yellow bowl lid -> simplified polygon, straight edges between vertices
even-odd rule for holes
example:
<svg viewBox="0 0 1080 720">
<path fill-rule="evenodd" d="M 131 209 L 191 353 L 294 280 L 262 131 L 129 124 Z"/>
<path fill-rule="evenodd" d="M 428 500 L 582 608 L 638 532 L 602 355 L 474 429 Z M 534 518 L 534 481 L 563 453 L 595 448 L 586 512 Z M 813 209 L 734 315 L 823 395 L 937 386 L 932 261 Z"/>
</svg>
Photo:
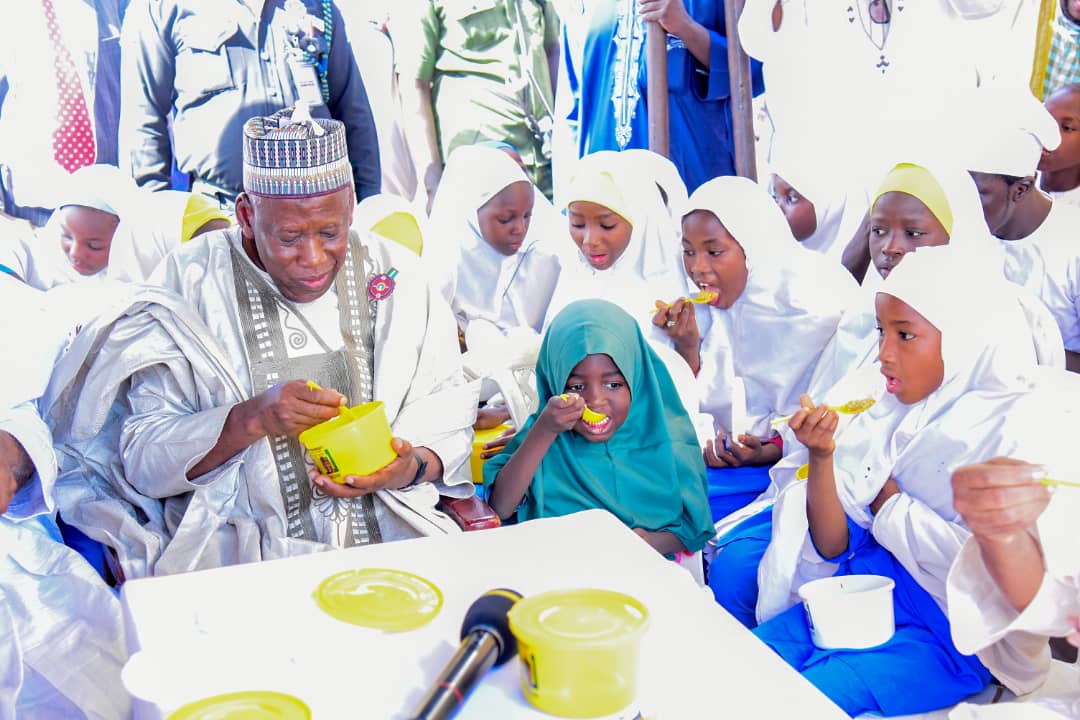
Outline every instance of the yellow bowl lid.
<svg viewBox="0 0 1080 720">
<path fill-rule="evenodd" d="M 647 627 L 648 612 L 642 603 L 634 598 L 619 592 L 596 589 L 573 589 L 547 592 L 529 596 L 515 604 L 509 613 L 511 629 L 524 642 L 531 645 L 581 646 L 615 644 L 639 634 Z"/>
<path fill-rule="evenodd" d="M 331 616 L 346 623 L 393 632 L 416 629 L 431 621 L 441 609 L 443 598 L 441 591 L 429 581 L 416 575 L 397 570 L 384 568 L 363 568 L 334 574 L 322 581 L 313 594 L 314 599 L 322 610 Z"/>
<path fill-rule="evenodd" d="M 208 697 L 183 706 L 168 716 L 168 720 L 310 720 L 311 712 L 308 706 L 296 697 L 281 693 L 269 691 L 243 691 Z"/>
</svg>

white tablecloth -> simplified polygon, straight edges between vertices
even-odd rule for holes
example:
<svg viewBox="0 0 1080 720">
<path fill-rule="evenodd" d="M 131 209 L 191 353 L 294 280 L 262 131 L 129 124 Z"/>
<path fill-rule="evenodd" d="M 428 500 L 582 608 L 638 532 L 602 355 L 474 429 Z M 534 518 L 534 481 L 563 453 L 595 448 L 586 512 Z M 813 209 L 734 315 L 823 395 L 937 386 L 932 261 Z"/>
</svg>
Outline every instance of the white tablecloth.
<svg viewBox="0 0 1080 720">
<path fill-rule="evenodd" d="M 125 682 L 136 697 L 136 717 L 159 717 L 183 703 L 208 695 L 244 689 L 274 689 L 302 698 L 317 718 L 407 718 L 435 676 L 456 649 L 464 611 L 483 591 L 510 586 L 526 595 L 553 589 L 588 587 L 615 589 L 638 598 L 650 610 L 650 626 L 642 644 L 638 708 L 650 720 L 690 720 L 702 717 L 840 719 L 847 716 L 771 652 L 720 607 L 682 569 L 659 556 L 616 519 L 602 510 L 499 529 L 406 541 L 175 576 L 129 581 L 122 590 L 133 656 L 125 671 Z M 312 599 L 313 590 L 329 574 L 358 567 L 391 567 L 430 579 L 445 595 L 444 607 L 431 623 L 413 632 L 390 634 L 345 624 L 324 614 Z M 458 717 L 495 719 L 547 717 L 526 703 L 518 685 L 519 661 L 515 658 L 483 679 Z"/>
</svg>

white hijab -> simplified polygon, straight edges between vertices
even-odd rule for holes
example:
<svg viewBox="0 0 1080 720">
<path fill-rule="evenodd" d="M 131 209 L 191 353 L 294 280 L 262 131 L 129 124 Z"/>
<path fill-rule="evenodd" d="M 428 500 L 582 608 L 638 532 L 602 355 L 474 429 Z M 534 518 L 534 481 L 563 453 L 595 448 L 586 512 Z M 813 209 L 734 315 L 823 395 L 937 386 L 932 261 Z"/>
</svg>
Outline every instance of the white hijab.
<svg viewBox="0 0 1080 720">
<path fill-rule="evenodd" d="M 866 194 L 838 164 L 825 161 L 811 161 L 806 157 L 790 156 L 772 162 L 772 172 L 782 178 L 813 205 L 817 227 L 811 235 L 800 242 L 802 247 L 822 254 L 839 264 L 844 250 L 858 229 L 866 210 Z"/>
<path fill-rule="evenodd" d="M 67 177 L 57 192 L 58 203 L 57 208 L 44 227 L 34 234 L 27 234 L 14 244 L 11 257 L 5 261 L 30 285 L 42 290 L 72 283 L 88 283 L 99 282 L 105 278 L 107 268 L 91 276 L 83 276 L 75 270 L 61 248 L 60 210 L 69 206 L 83 206 L 116 216 L 119 220 L 112 243 L 119 244 L 134 242 L 135 225 L 133 218 L 138 210 L 137 196 L 138 190 L 131 178 L 112 165 L 91 165 L 82 168 Z"/>
<path fill-rule="evenodd" d="M 657 299 L 673 300 L 686 294 L 686 285 L 680 257 L 681 250 L 675 223 L 658 190 L 658 183 L 664 179 L 642 172 L 640 157 L 612 151 L 601 151 L 582 158 L 566 192 L 567 205 L 576 201 L 605 202 L 592 191 L 599 188 L 606 194 L 614 191 L 622 208 L 611 208 L 632 224 L 632 233 L 628 246 L 621 257 L 607 270 L 598 270 L 591 266 L 581 252 L 575 249 L 575 260 L 564 268 L 548 310 L 547 323 L 565 306 L 576 300 L 598 298 L 613 302 L 639 320 L 649 339 L 657 338 L 649 310 Z M 568 228 L 565 224 L 561 236 L 570 244 Z"/>
<path fill-rule="evenodd" d="M 950 475 L 956 467 L 1014 451 L 1015 435 L 1009 430 L 1010 410 L 1032 390 L 1036 367 L 1029 330 L 1018 306 L 1009 297 L 986 290 L 993 275 L 972 265 L 964 274 L 955 271 L 969 261 L 962 248 L 925 248 L 906 258 L 885 280 L 880 291 L 902 300 L 941 330 L 944 377 L 941 386 L 920 402 L 908 405 L 885 393 L 871 409 L 855 417 L 838 438 L 834 461 L 838 493 L 848 517 L 871 532 L 943 607 L 948 568 L 967 535 L 952 505 Z M 790 606 L 801 583 L 835 573 L 836 566 L 818 557 L 808 533 L 805 507 L 806 483 L 792 482 L 797 468 L 807 462 L 807 451 L 799 446 L 774 468 L 772 476 L 783 489 L 773 509 L 773 538 L 759 568 L 758 616 L 763 622 Z M 873 516 L 867 507 L 891 476 L 903 491 Z"/>
<path fill-rule="evenodd" d="M 426 267 L 454 311 L 464 330 L 472 320 L 485 319 L 504 332 L 523 327 L 540 332 L 560 271 L 560 262 L 554 249 L 556 239 L 552 229 L 562 223 L 554 219 L 557 214 L 551 204 L 535 186 L 533 214 L 524 242 L 518 252 L 511 256 L 502 255 L 484 239 L 479 227 L 478 210 L 500 191 L 514 183 L 529 180 L 519 166 L 503 151 L 489 146 L 463 146 L 452 153 L 444 171 L 433 205 L 423 257 Z"/>
<path fill-rule="evenodd" d="M 1006 280 L 1003 273 L 1004 253 L 1000 243 L 990 233 L 985 221 L 977 189 L 969 173 L 956 164 L 913 161 L 909 159 L 901 162 L 911 162 L 927 169 L 941 187 L 954 220 L 948 246 L 955 247 L 963 260 L 954 268 L 956 276 L 977 272 L 1000 293 L 1012 297 L 1022 309 L 1029 327 L 1028 342 L 1034 347 L 1041 364 L 1062 365 L 1064 356 L 1060 332 L 1048 310 L 1028 291 Z M 810 393 L 815 401 L 841 402 L 831 392 L 844 378 L 861 366 L 877 362 L 877 336 L 873 308 L 873 296 L 882 285 L 882 279 L 872 264 L 863 283 L 863 290 L 855 305 L 846 312 L 835 337 L 818 362 L 810 382 Z M 876 192 L 870 194 L 872 209 Z M 884 169 L 879 176 L 879 181 L 888 173 Z M 891 162 L 887 164 L 890 170 L 897 163 Z"/>
<path fill-rule="evenodd" d="M 744 250 L 748 275 L 744 291 L 728 310 L 702 305 L 695 308 L 702 336 L 702 370 L 698 379 L 710 385 L 702 408 L 713 415 L 719 427 L 735 433 L 749 432 L 762 436 L 770 435 L 769 420 L 796 410 L 807 383 L 813 364 L 836 330 L 843 308 L 849 305 L 857 290 L 853 278 L 842 266 L 797 244 L 782 213 L 765 188 L 741 177 L 720 177 L 705 183 L 691 195 L 685 213 L 703 209 L 714 214 Z M 745 386 L 746 412 L 744 427 L 727 427 L 733 413 L 738 417 L 740 409 L 731 407 L 735 377 Z"/>
</svg>

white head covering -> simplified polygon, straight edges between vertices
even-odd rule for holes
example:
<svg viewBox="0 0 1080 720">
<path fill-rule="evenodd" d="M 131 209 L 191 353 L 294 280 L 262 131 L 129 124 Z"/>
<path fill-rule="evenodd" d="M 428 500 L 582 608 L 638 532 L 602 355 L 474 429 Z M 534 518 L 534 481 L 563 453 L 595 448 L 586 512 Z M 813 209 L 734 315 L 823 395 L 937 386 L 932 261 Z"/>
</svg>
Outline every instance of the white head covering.
<svg viewBox="0 0 1080 720">
<path fill-rule="evenodd" d="M 431 241 L 426 244 L 423 257 L 425 264 L 464 328 L 474 319 L 485 319 L 504 331 L 518 327 L 528 327 L 539 333 L 559 274 L 560 262 L 551 248 L 553 238 L 544 236 L 544 230 L 552 228 L 554 209 L 538 189 L 532 185 L 534 197 L 533 218 L 521 248 L 513 256 L 505 256 L 496 250 L 484 239 L 479 226 L 478 210 L 510 184 L 529 180 L 518 165 L 504 152 L 489 146 L 463 146 L 452 153 L 443 174 L 434 202 L 429 225 Z"/>
<path fill-rule="evenodd" d="M 957 255 L 964 260 L 953 269 L 957 276 L 977 271 L 988 282 L 993 282 L 1000 293 L 1013 297 L 1024 309 L 1029 318 L 1029 344 L 1035 346 L 1040 362 L 1047 364 L 1059 363 L 1064 354 L 1061 345 L 1060 332 L 1054 333 L 1057 325 L 1049 314 L 1028 291 L 1005 280 L 1003 272 L 1004 254 L 1001 244 L 990 233 L 985 221 L 977 189 L 969 173 L 955 164 L 915 161 L 911 163 L 927 169 L 941 188 L 951 211 L 952 223 L 949 246 L 957 249 Z M 873 293 L 883 285 L 880 276 L 872 266 L 863 284 L 862 296 L 845 314 L 836 336 L 820 359 L 810 382 L 810 393 L 815 401 L 839 401 L 829 393 L 847 375 L 862 365 L 874 362 L 877 356 L 876 333 L 873 310 Z M 877 195 L 876 191 L 870 194 L 871 212 Z M 887 167 L 892 168 L 896 163 L 891 161 Z M 878 179 L 887 175 L 884 169 Z M 904 257 L 901 266 L 911 258 Z"/>
<path fill-rule="evenodd" d="M 726 428 L 732 432 L 750 432 L 762 436 L 770 434 L 768 421 L 797 408 L 815 361 L 835 331 L 843 309 L 851 303 L 857 289 L 854 280 L 843 267 L 797 244 L 781 211 L 764 188 L 742 177 L 721 177 L 705 183 L 690 196 L 686 213 L 701 209 L 714 214 L 744 250 L 748 275 L 744 291 L 728 310 L 702 305 L 697 314 L 703 330 L 702 359 L 717 364 L 715 372 L 729 376 L 713 384 L 706 404 L 721 428 L 732 414 L 730 391 L 735 377 L 741 378 L 746 388 L 746 426 Z"/>
<path fill-rule="evenodd" d="M 623 158 L 635 173 L 639 173 L 644 177 L 652 178 L 657 187 L 661 189 L 666 198 L 664 202 L 675 225 L 676 232 L 681 234 L 681 216 L 688 200 L 688 191 L 678 169 L 671 160 L 657 153 L 643 149 L 630 148 L 622 151 Z"/>
<path fill-rule="evenodd" d="M 1008 428 L 1011 408 L 1032 390 L 1036 368 L 1029 330 L 1017 304 L 1008 296 L 993 292 L 993 275 L 970 266 L 968 272 L 956 272 L 969 261 L 960 247 L 925 248 L 905 259 L 884 282 L 880 291 L 900 299 L 934 325 L 942 334 L 943 383 L 925 399 L 907 406 L 890 394 L 884 394 L 873 407 L 854 418 L 838 438 L 833 460 L 840 499 L 850 519 L 869 529 L 904 565 L 928 592 L 943 605 L 945 576 L 966 531 L 943 546 L 940 533 L 932 533 L 919 523 L 920 512 L 893 512 L 887 504 L 873 517 L 867 507 L 891 476 L 903 490 L 898 503 L 914 500 L 948 522 L 959 523 L 953 506 L 949 477 L 956 467 L 1011 452 L 1015 436 Z M 759 570 L 758 617 L 767 620 L 788 607 L 802 582 L 832 574 L 836 567 L 823 561 L 812 562 L 805 510 L 806 484 L 792 481 L 797 468 L 808 461 L 806 449 L 798 446 L 771 471 L 775 483 L 785 488 L 774 509 L 774 535 Z"/>
<path fill-rule="evenodd" d="M 80 275 L 69 262 L 60 245 L 60 209 L 71 206 L 87 207 L 119 217 L 119 222 L 113 236 L 113 244 L 135 243 L 133 218 L 138 210 L 137 198 L 138 190 L 131 178 L 114 166 L 106 165 L 88 165 L 67 176 L 56 194 L 58 201 L 57 209 L 36 236 L 24 238 L 21 256 L 18 261 L 22 267 L 15 268 L 28 283 L 40 289 L 48 289 L 65 284 L 104 279 L 106 270 L 89 277 Z"/>
<path fill-rule="evenodd" d="M 654 336 L 649 310 L 657 299 L 672 300 L 686 293 L 685 277 L 679 257 L 681 252 L 676 226 L 657 189 L 658 178 L 642 173 L 638 159 L 624 152 L 602 151 L 583 157 L 566 191 L 567 205 L 577 201 L 595 202 L 610 208 L 632 224 L 632 235 L 624 254 L 607 270 L 596 270 L 579 251 L 575 251 L 576 261 L 564 268 L 548 311 L 548 321 L 564 307 L 575 300 L 597 298 L 609 300 L 640 320 L 648 338 Z M 564 220 L 563 239 L 570 244 L 569 232 Z M 604 190 L 605 197 L 595 196 L 598 189 Z"/>
<path fill-rule="evenodd" d="M 799 242 L 803 247 L 822 254 L 839 263 L 844 250 L 855 234 L 866 211 L 866 194 L 839 164 L 824 159 L 812 160 L 805 155 L 800 157 L 782 157 L 772 161 L 772 172 L 782 178 L 813 205 L 816 219 L 816 227 L 812 235 Z"/>
<path fill-rule="evenodd" d="M 231 213 L 222 210 L 202 196 L 183 191 L 167 190 L 152 192 L 131 188 L 129 205 L 138 215 L 123 218 L 124 233 L 119 231 L 115 234 L 110 254 L 107 275 L 111 279 L 124 282 L 146 282 L 165 256 L 189 240 L 195 232 L 212 220 L 225 220 L 231 224 L 233 220 Z"/>
<path fill-rule="evenodd" d="M 979 120 L 972 132 L 966 133 L 959 138 L 963 144 L 967 168 L 973 171 L 1019 177 L 1034 176 L 1043 150 L 1054 150 L 1060 145 L 1061 137 L 1057 122 L 1041 102 L 1036 99 L 1027 86 L 991 85 L 980 88 L 975 94 L 972 104 Z"/>
</svg>

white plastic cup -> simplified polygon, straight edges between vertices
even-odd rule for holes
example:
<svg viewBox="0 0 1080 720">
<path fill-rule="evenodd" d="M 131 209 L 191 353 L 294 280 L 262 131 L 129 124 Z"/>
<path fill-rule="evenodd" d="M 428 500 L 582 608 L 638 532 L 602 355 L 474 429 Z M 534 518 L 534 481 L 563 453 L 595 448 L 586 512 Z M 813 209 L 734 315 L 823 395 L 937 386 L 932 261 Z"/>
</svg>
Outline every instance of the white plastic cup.
<svg viewBox="0 0 1080 720">
<path fill-rule="evenodd" d="M 890 578 L 876 575 L 847 575 L 821 579 L 805 583 L 798 591 L 806 612 L 812 639 L 816 647 L 823 649 L 864 649 L 878 646 L 890 641 L 895 631 L 893 592 L 896 583 Z"/>
</svg>

